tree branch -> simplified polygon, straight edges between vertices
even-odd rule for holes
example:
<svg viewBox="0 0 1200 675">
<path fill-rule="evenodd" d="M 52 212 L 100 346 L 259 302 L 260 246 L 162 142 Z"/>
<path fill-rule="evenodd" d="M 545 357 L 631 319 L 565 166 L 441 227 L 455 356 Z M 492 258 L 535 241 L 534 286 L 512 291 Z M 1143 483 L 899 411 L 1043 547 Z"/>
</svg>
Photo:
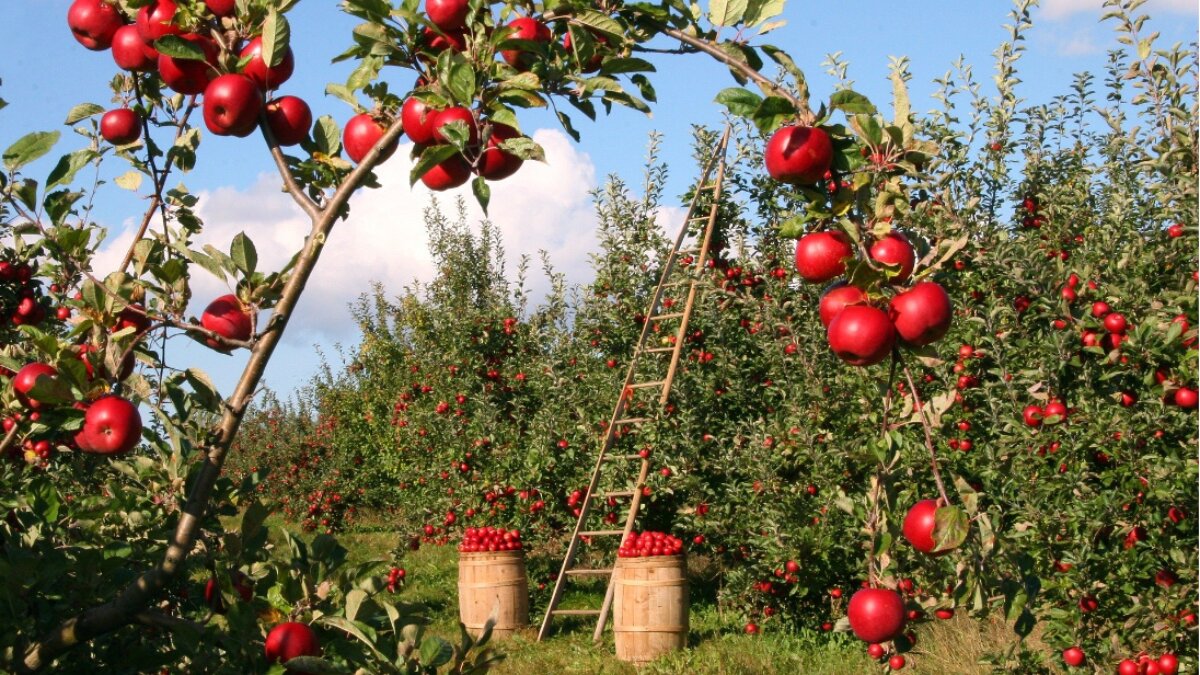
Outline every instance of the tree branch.
<svg viewBox="0 0 1200 675">
<path fill-rule="evenodd" d="M 932 472 L 944 506 L 949 505 L 950 501 L 939 471 L 937 454 L 933 442 L 930 427 L 924 407 L 907 364 L 903 364 L 903 371 L 912 394 L 914 403 L 922 424 L 927 448 L 930 454 Z"/>
<path fill-rule="evenodd" d="M 311 220 L 315 221 L 320 216 L 320 209 L 314 201 L 306 194 L 296 181 L 288 166 L 281 149 L 270 128 L 265 107 L 260 113 L 259 127 L 265 141 L 279 173 L 284 182 L 286 190 Z"/>
</svg>

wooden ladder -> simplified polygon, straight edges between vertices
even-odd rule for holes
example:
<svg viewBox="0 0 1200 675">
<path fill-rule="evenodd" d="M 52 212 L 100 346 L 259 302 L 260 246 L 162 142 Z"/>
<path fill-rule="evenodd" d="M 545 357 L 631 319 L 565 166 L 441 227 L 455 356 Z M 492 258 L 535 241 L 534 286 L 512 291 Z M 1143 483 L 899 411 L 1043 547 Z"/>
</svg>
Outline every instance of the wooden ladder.
<svg viewBox="0 0 1200 675">
<path fill-rule="evenodd" d="M 649 458 L 638 455 L 610 455 L 621 429 L 627 425 L 654 422 L 655 416 L 627 417 L 628 406 L 637 391 L 658 391 L 657 411 L 667 403 L 687 333 L 688 325 L 698 292 L 697 284 L 705 268 L 715 224 L 717 220 L 726 165 L 725 158 L 731 127 L 727 125 L 703 170 L 683 224 L 664 265 L 610 420 L 603 437 L 590 481 L 582 497 L 579 514 L 538 635 L 539 642 L 548 636 L 552 619 L 557 616 L 597 616 L 594 641 L 600 640 L 606 625 L 613 598 L 613 568 L 575 568 L 574 563 L 582 538 L 619 537 L 621 542 L 633 530 L 650 466 Z M 567 580 L 575 576 L 608 576 L 608 583 L 601 609 L 558 609 Z M 588 529 L 587 522 L 594 499 L 630 498 L 629 509 L 622 529 Z M 640 467 L 633 490 L 598 492 L 604 468 L 610 464 L 627 462 L 640 459 Z M 646 381 L 637 381 L 639 360 L 644 356 L 657 357 L 670 354 L 664 376 Z M 653 329 L 657 323 L 679 321 L 672 346 L 648 347 L 649 336 L 659 334 Z M 681 311 L 663 311 L 662 301 L 666 290 L 687 286 L 686 301 Z M 690 270 L 682 280 L 671 280 L 679 258 L 691 256 Z M 704 229 L 697 235 L 690 235 L 701 223 Z"/>
</svg>

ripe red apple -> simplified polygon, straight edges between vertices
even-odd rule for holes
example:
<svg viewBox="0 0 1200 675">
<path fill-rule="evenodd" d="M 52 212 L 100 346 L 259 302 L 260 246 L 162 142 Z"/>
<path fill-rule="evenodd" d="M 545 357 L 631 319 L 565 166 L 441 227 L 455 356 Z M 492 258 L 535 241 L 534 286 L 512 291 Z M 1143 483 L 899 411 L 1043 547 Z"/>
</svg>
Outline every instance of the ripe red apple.
<svg viewBox="0 0 1200 675">
<path fill-rule="evenodd" d="M 205 61 L 178 59 L 160 53 L 158 60 L 158 69 L 160 77 L 167 86 L 176 92 L 187 95 L 202 94 L 212 78 L 216 76 L 215 65 L 219 50 L 210 39 L 196 33 L 190 33 L 179 36 L 185 40 L 191 42 L 202 49 L 205 55 Z M 145 33 L 141 35 L 145 40 Z"/>
<path fill-rule="evenodd" d="M 1062 656 L 1064 663 L 1071 667 L 1079 667 L 1085 662 L 1085 656 L 1083 652 L 1079 647 L 1073 646 L 1063 651 Z"/>
<path fill-rule="evenodd" d="M 904 668 L 906 664 L 906 659 L 904 655 L 896 654 L 889 658 L 888 664 L 890 669 L 894 671 L 900 670 Z"/>
<path fill-rule="evenodd" d="M 152 324 L 152 319 L 145 313 L 145 309 L 141 304 L 133 303 L 125 307 L 118 313 L 116 323 L 111 327 L 111 332 L 115 333 L 128 328 L 133 328 L 136 334 L 140 334 L 149 330 Z"/>
<path fill-rule="evenodd" d="M 1164 653 L 1158 660 L 1161 675 L 1177 675 L 1179 667 L 1178 657 L 1171 653 Z"/>
<path fill-rule="evenodd" d="M 448 124 L 457 121 L 465 124 L 469 134 L 468 145 L 476 145 L 479 141 L 479 132 L 477 123 L 474 116 L 470 110 L 461 106 L 452 106 L 435 113 L 431 127 L 435 144 L 447 143 L 448 139 L 442 134 L 442 128 Z"/>
<path fill-rule="evenodd" d="M 108 142 L 117 146 L 131 144 L 140 138 L 142 130 L 141 122 L 138 116 L 131 108 L 119 108 L 106 112 L 101 118 L 99 129 L 101 137 Z"/>
<path fill-rule="evenodd" d="M 1196 389 L 1185 387 L 1181 387 L 1174 392 L 1173 399 L 1175 405 L 1185 409 L 1196 409 L 1200 400 Z"/>
<path fill-rule="evenodd" d="M 433 125 L 438 111 L 428 106 L 425 102 L 414 96 L 410 96 L 404 103 L 401 110 L 401 119 L 405 132 L 413 142 L 422 145 L 434 144 L 435 140 Z"/>
<path fill-rule="evenodd" d="M 1142 675 L 1142 671 L 1137 662 L 1131 659 L 1123 659 L 1118 666 L 1118 675 Z"/>
<path fill-rule="evenodd" d="M 552 37 L 549 28 L 538 20 L 528 17 L 520 17 L 507 24 L 514 30 L 507 36 L 508 40 L 521 40 L 546 43 L 550 42 Z M 501 54 L 504 60 L 511 66 L 520 71 L 528 70 L 534 60 L 533 55 L 525 50 L 513 48 L 502 50 Z"/>
<path fill-rule="evenodd" d="M 343 132 L 343 144 L 350 159 L 356 163 L 360 163 L 373 146 L 381 139 L 386 131 L 385 127 L 371 115 L 365 113 L 361 113 L 349 119 Z M 382 150 L 381 155 L 381 162 L 389 158 L 394 152 L 398 144 L 398 140 Z"/>
<path fill-rule="evenodd" d="M 236 9 L 236 0 L 204 0 L 204 3 L 212 14 L 219 18 L 233 15 Z"/>
<path fill-rule="evenodd" d="M 246 136 L 256 128 L 262 104 L 262 97 L 258 87 L 252 79 L 244 75 L 234 74 L 223 74 L 212 80 L 205 89 L 203 100 L 203 114 L 206 125 L 211 132 L 217 135 Z"/>
<path fill-rule="evenodd" d="M 123 18 L 115 6 L 101 0 L 74 0 L 67 13 L 67 22 L 74 38 L 87 49 L 97 51 L 108 49 L 112 43 L 114 34 L 125 23 Z"/>
<path fill-rule="evenodd" d="M 228 294 L 216 299 L 209 304 L 201 316 L 201 325 L 206 329 L 210 330 L 227 339 L 245 341 L 251 337 L 252 327 L 252 318 L 249 311 L 241 304 L 236 295 Z M 225 351 L 229 349 L 213 339 L 206 339 L 208 346 L 219 351 Z"/>
<path fill-rule="evenodd" d="M 137 406 L 122 397 L 114 395 L 107 395 L 93 402 L 87 409 L 82 427 L 74 438 L 77 445 L 83 452 L 108 455 L 125 453 L 134 448 L 140 442 L 142 430 L 142 421 Z"/>
<path fill-rule="evenodd" d="M 265 654 L 269 663 L 284 663 L 299 656 L 321 656 L 321 649 L 316 635 L 310 627 L 304 624 L 293 622 L 287 622 L 276 625 L 268 634 L 265 643 Z"/>
<path fill-rule="evenodd" d="M 919 282 L 909 290 L 894 296 L 890 303 L 890 312 L 898 337 L 903 344 L 914 347 L 924 346 L 940 340 L 948 332 L 952 319 L 953 311 L 950 299 L 943 287 L 935 282 Z"/>
<path fill-rule="evenodd" d="M 204 600 L 215 613 L 224 614 L 227 610 L 221 592 L 219 580 L 214 576 L 209 579 L 204 588 Z M 230 573 L 231 585 L 245 603 L 252 601 L 253 591 L 246 576 L 237 569 Z"/>
<path fill-rule="evenodd" d="M 117 66 L 127 71 L 146 72 L 152 71 L 157 67 L 158 53 L 154 48 L 143 40 L 134 23 L 120 27 L 115 33 L 112 40 L 111 53 Z"/>
<path fill-rule="evenodd" d="M 265 91 L 275 89 L 288 80 L 292 75 L 294 68 L 294 58 L 292 50 L 289 46 L 277 66 L 269 67 L 262 57 L 262 51 L 263 45 L 261 37 L 254 37 L 242 50 L 239 56 L 240 60 L 249 59 L 241 73 L 249 78 Z"/>
<path fill-rule="evenodd" d="M 868 646 L 867 650 L 868 656 L 874 660 L 878 660 L 883 657 L 886 652 L 884 646 L 877 643 L 873 643 Z"/>
<path fill-rule="evenodd" d="M 471 176 L 471 168 L 469 164 L 461 155 L 456 154 L 434 166 L 421 177 L 421 182 L 434 191 L 445 191 L 465 184 Z"/>
<path fill-rule="evenodd" d="M 136 18 L 136 26 L 144 42 L 150 44 L 167 35 L 181 34 L 181 29 L 173 24 L 177 8 L 175 0 L 153 0 L 148 4 L 140 9 Z"/>
<path fill-rule="evenodd" d="M 904 536 L 915 549 L 926 554 L 942 555 L 949 552 L 948 550 L 935 552 L 937 545 L 934 535 L 936 524 L 936 512 L 938 508 L 938 500 L 930 499 L 916 502 L 909 510 L 904 519 L 902 530 Z"/>
<path fill-rule="evenodd" d="M 827 329 L 827 336 L 830 346 L 836 355 L 844 361 L 854 366 L 864 366 L 876 364 L 883 360 L 890 354 L 895 342 L 895 328 L 886 313 L 879 309 L 868 305 L 853 305 L 845 308 L 831 321 Z"/>
<path fill-rule="evenodd" d="M 43 376 L 52 378 L 57 376 L 57 370 L 50 365 L 38 362 L 34 362 L 26 365 L 20 369 L 12 379 L 12 386 L 16 397 L 21 404 L 27 408 L 33 410 L 41 409 L 43 405 L 40 401 L 29 398 L 29 394 L 33 389 L 38 378 Z"/>
<path fill-rule="evenodd" d="M 466 48 L 465 31 L 460 29 L 439 33 L 431 27 L 425 27 L 422 32 L 422 39 L 428 50 L 435 53 L 443 51 L 448 48 L 456 52 L 463 52 Z"/>
<path fill-rule="evenodd" d="M 287 95 L 277 98 L 267 103 L 265 108 L 268 125 L 277 143 L 282 146 L 291 146 L 296 145 L 303 141 L 308 135 L 313 122 L 311 110 L 307 103 L 299 97 Z"/>
<path fill-rule="evenodd" d="M 425 0 L 425 11 L 431 22 L 444 32 L 464 28 L 469 10 L 469 0 Z"/>
<path fill-rule="evenodd" d="M 1123 333 L 1127 327 L 1127 321 L 1123 314 L 1115 312 L 1105 315 L 1103 322 L 1105 329 L 1110 333 Z"/>
<path fill-rule="evenodd" d="M 780 182 L 799 185 L 816 183 L 824 179 L 832 164 L 833 146 L 827 133 L 819 127 L 787 126 L 776 131 L 769 140 L 764 151 L 764 160 L 769 176 Z"/>
<path fill-rule="evenodd" d="M 846 272 L 845 259 L 853 255 L 853 250 L 848 236 L 840 230 L 828 230 L 808 234 L 798 239 L 795 258 L 796 268 L 802 278 L 811 283 L 824 283 Z"/>
<path fill-rule="evenodd" d="M 1168 235 L 1172 238 L 1178 238 L 1183 236 L 1185 232 L 1183 225 L 1178 223 L 1176 223 L 1167 227 L 1166 231 Z"/>
<path fill-rule="evenodd" d="M 891 590 L 879 588 L 864 588 L 854 593 L 848 605 L 847 613 L 851 628 L 858 638 L 869 643 L 880 643 L 892 640 L 902 632 L 905 622 L 904 602 L 899 594 Z"/>
<path fill-rule="evenodd" d="M 906 237 L 898 231 L 894 230 L 883 238 L 876 241 L 869 249 L 869 255 L 875 261 L 888 265 L 899 265 L 899 270 L 896 276 L 891 279 L 892 283 L 902 283 L 910 277 L 916 261 L 914 248 Z"/>
<path fill-rule="evenodd" d="M 829 324 L 842 310 L 851 305 L 862 304 L 867 301 L 867 295 L 862 289 L 844 282 L 835 282 L 826 289 L 819 300 L 819 315 L 822 325 L 828 328 Z"/>
<path fill-rule="evenodd" d="M 1097 301 L 1093 303 L 1091 311 L 1092 315 L 1097 318 L 1102 318 L 1108 314 L 1111 310 L 1110 306 L 1105 301 Z"/>
<path fill-rule="evenodd" d="M 1046 404 L 1042 410 L 1043 418 L 1047 422 L 1052 423 L 1060 421 L 1065 421 L 1069 412 L 1067 406 L 1059 400 L 1053 399 Z"/>
<path fill-rule="evenodd" d="M 486 148 L 482 154 L 476 168 L 478 174 L 488 180 L 501 180 L 514 174 L 522 165 L 524 160 L 500 148 L 500 144 L 507 140 L 519 137 L 520 133 L 510 126 L 498 123 L 492 123 L 492 130 Z"/>
</svg>

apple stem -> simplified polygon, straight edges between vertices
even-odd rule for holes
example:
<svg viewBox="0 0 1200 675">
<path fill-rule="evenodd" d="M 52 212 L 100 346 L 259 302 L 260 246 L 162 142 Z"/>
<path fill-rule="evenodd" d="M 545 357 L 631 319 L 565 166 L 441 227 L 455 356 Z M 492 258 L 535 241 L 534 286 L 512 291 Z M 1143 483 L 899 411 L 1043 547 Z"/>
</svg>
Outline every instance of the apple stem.
<svg viewBox="0 0 1200 675">
<path fill-rule="evenodd" d="M 923 427 L 926 447 L 930 452 L 932 473 L 941 498 L 943 505 L 949 505 L 950 501 L 938 467 L 938 459 L 932 437 L 930 426 L 924 407 L 908 366 L 904 363 L 903 370 L 916 408 Z"/>
</svg>

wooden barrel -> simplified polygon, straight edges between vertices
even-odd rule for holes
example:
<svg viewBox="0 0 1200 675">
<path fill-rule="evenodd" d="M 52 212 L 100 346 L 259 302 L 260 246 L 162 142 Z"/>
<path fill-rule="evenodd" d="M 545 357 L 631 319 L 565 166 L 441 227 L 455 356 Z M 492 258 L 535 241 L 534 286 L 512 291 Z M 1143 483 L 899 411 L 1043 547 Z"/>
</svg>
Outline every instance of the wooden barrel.
<svg viewBox="0 0 1200 675">
<path fill-rule="evenodd" d="M 499 605 L 496 623 L 492 632 L 493 639 L 502 639 L 529 625 L 529 598 L 524 551 L 496 552 L 460 553 L 458 583 L 460 619 L 473 636 L 479 636 L 497 601 Z"/>
<path fill-rule="evenodd" d="M 614 575 L 613 626 L 617 659 L 643 665 L 668 652 L 682 648 L 686 645 L 689 628 L 689 603 L 687 586 L 685 555 L 636 558 L 618 558 Z"/>
</svg>

